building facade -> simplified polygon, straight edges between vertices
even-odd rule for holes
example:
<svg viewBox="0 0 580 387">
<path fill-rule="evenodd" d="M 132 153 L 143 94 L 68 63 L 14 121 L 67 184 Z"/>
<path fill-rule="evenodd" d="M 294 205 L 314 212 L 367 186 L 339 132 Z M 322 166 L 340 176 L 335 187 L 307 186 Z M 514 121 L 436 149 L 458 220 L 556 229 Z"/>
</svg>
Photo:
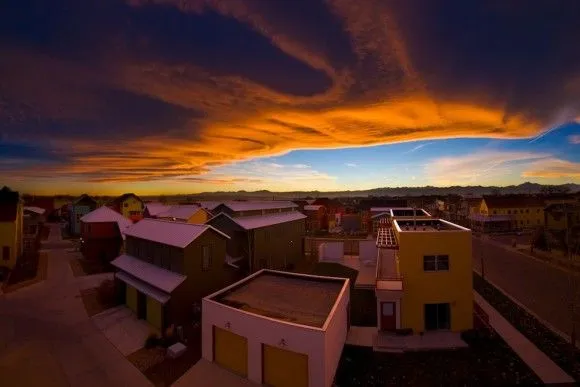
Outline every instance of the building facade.
<svg viewBox="0 0 580 387">
<path fill-rule="evenodd" d="M 327 212 L 326 207 L 322 205 L 307 205 L 303 207 L 303 212 L 307 217 L 305 220 L 305 228 L 307 233 L 311 232 L 315 232 L 329 229 L 329 218 Z"/>
<path fill-rule="evenodd" d="M 126 218 L 136 222 L 143 218 L 144 206 L 143 201 L 136 195 L 132 193 L 126 193 L 112 200 L 108 205 L 111 208 L 119 213 Z"/>
<path fill-rule="evenodd" d="M 484 196 L 481 203 L 479 213 L 485 217 L 492 219 L 495 217 L 504 222 L 509 219 L 509 228 L 513 230 L 518 229 L 530 229 L 540 227 L 544 225 L 544 216 L 543 211 L 545 204 L 542 198 L 524 195 L 510 196 Z"/>
<path fill-rule="evenodd" d="M 0 266 L 12 269 L 15 265 L 17 260 L 23 252 L 23 203 L 18 192 L 12 191 L 7 187 L 3 187 L 0 191 Z"/>
<path fill-rule="evenodd" d="M 69 223 L 68 225 L 70 234 L 75 235 L 80 235 L 81 231 L 81 223 L 80 219 L 85 215 L 97 208 L 97 202 L 91 197 L 89 195 L 83 194 L 72 203 L 70 207 L 69 214 Z"/>
<path fill-rule="evenodd" d="M 414 334 L 440 330 L 458 332 L 473 328 L 472 265 L 472 245 L 471 230 L 440 219 L 425 219 L 417 220 L 394 218 L 390 222 L 386 221 L 381 225 L 377 239 L 378 250 L 376 291 L 378 324 L 381 331 L 392 331 L 400 329 L 411 330 Z"/>
</svg>

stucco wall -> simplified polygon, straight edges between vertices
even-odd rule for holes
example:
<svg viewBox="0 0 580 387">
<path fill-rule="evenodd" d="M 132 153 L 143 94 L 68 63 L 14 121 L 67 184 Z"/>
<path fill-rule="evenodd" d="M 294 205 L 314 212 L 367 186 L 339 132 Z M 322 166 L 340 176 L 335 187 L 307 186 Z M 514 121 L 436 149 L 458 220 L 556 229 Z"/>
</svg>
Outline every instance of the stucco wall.
<svg viewBox="0 0 580 387">
<path fill-rule="evenodd" d="M 344 288 L 340 298 L 331 317 L 327 323 L 325 338 L 325 386 L 328 387 L 332 386 L 334 378 L 341 356 L 343 348 L 348 332 L 347 325 L 349 301 L 350 301 L 350 288 L 347 284 Z"/>
<path fill-rule="evenodd" d="M 472 240 L 470 231 L 406 232 L 398 232 L 400 269 L 403 277 L 403 283 L 404 293 L 401 302 L 401 328 L 411 328 L 417 333 L 424 330 L 424 305 L 434 303 L 450 303 L 451 315 L 451 331 L 460 331 L 472 328 L 473 319 L 472 272 Z M 423 255 L 449 255 L 449 271 L 425 272 L 423 266 Z"/>
<path fill-rule="evenodd" d="M 311 329 L 306 327 L 285 323 L 260 316 L 249 314 L 233 308 L 205 299 L 202 303 L 202 356 L 209 361 L 213 361 L 213 325 L 227 330 L 226 323 L 230 323 L 229 331 L 247 338 L 248 342 L 248 378 L 257 383 L 262 383 L 262 343 L 277 347 L 283 338 L 287 345 L 281 348 L 288 350 L 308 354 L 309 380 L 309 386 L 328 386 L 325 381 L 327 380 L 325 363 L 325 333 L 319 329 Z"/>
<path fill-rule="evenodd" d="M 0 222 L 0 266 L 6 266 L 10 268 L 13 268 L 16 262 L 17 255 L 18 253 L 17 249 L 16 234 L 16 224 L 13 222 Z M 6 246 L 10 247 L 10 259 L 4 262 L 2 254 L 2 246 Z"/>
</svg>

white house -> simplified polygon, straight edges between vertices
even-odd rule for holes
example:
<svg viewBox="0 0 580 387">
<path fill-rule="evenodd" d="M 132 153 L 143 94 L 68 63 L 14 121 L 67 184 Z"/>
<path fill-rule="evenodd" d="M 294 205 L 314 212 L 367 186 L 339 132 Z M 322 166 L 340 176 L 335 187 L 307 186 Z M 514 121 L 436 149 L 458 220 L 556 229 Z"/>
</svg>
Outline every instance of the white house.
<svg viewBox="0 0 580 387">
<path fill-rule="evenodd" d="M 269 270 L 262 270 L 202 300 L 202 357 L 253 382 L 278 387 L 328 387 L 332 385 L 348 330 L 349 280 L 343 278 L 325 277 Z"/>
</svg>

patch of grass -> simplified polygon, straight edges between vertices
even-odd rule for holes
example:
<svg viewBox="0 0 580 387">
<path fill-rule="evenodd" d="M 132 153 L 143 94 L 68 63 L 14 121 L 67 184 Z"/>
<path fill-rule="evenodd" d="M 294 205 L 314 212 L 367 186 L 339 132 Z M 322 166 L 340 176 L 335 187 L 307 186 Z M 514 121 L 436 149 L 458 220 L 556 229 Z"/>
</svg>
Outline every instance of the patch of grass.
<svg viewBox="0 0 580 387">
<path fill-rule="evenodd" d="M 80 291 L 80 295 L 86 310 L 89 317 L 91 317 L 115 306 L 119 305 L 116 295 L 114 285 L 114 281 L 110 280 L 105 280 L 96 288 L 85 289 Z"/>
<path fill-rule="evenodd" d="M 456 350 L 440 351 L 410 352 L 398 354 L 375 352 L 370 348 L 345 345 L 336 375 L 335 380 L 336 386 L 383 386 L 387 385 L 428 386 L 445 386 L 468 385 L 485 386 L 523 384 L 542 384 L 539 379 L 507 345 L 501 338 L 490 332 L 483 330 L 462 337 L 469 344 L 469 348 Z"/>
<path fill-rule="evenodd" d="M 504 294 L 492 285 L 483 279 L 478 274 L 474 273 L 473 282 L 474 289 L 483 297 L 507 320 L 519 331 L 550 358 L 560 367 L 577 381 L 580 381 L 580 351 L 567 342 L 544 325 L 533 316 L 516 304 Z"/>
</svg>

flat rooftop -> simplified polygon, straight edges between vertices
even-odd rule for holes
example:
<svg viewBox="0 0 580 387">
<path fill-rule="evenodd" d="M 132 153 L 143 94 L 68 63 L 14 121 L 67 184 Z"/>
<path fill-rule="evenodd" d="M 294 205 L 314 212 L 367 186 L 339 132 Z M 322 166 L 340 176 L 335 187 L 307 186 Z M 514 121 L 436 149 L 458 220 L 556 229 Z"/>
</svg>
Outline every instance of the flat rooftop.
<svg viewBox="0 0 580 387">
<path fill-rule="evenodd" d="M 439 232 L 450 231 L 469 231 L 469 229 L 440 219 L 417 219 L 415 222 L 411 219 L 407 219 L 403 220 L 399 219 L 394 221 L 398 226 L 401 232 L 434 232 L 441 231 Z"/>
<path fill-rule="evenodd" d="M 320 328 L 324 325 L 347 279 L 323 278 L 268 271 L 262 271 L 257 275 L 247 280 L 240 281 L 239 286 L 235 286 L 213 297 L 213 301 L 252 313 L 283 321 Z"/>
</svg>

